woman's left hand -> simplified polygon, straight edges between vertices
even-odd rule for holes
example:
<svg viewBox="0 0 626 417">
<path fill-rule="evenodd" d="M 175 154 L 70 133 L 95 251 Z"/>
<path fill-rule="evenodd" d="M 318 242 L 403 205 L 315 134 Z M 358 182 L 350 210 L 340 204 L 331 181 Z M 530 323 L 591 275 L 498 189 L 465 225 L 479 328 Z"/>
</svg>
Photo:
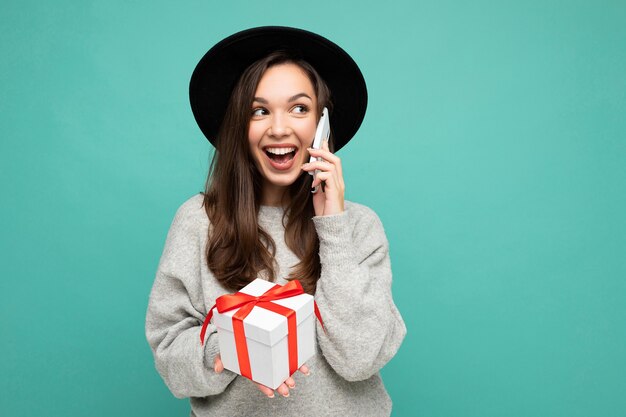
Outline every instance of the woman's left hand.
<svg viewBox="0 0 626 417">
<path fill-rule="evenodd" d="M 313 203 L 316 216 L 323 216 L 327 215 L 338 214 L 344 211 L 344 201 L 345 189 L 340 158 L 330 152 L 328 146 L 327 142 L 324 142 L 321 149 L 308 148 L 309 154 L 314 157 L 321 157 L 324 161 L 316 161 L 303 164 L 302 169 L 308 172 L 318 170 L 312 185 L 313 188 L 319 186 L 318 190 L 313 196 Z M 324 181 L 324 188 L 320 185 Z"/>
</svg>

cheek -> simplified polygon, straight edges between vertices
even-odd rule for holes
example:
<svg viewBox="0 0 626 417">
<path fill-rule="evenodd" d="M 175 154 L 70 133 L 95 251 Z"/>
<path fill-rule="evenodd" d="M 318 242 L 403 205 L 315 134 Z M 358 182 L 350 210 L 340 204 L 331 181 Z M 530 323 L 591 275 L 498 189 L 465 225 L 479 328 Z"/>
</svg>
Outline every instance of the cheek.
<svg viewBox="0 0 626 417">
<path fill-rule="evenodd" d="M 248 138 L 251 148 L 254 148 L 259 142 L 262 136 L 259 128 L 256 126 L 252 124 L 249 128 L 248 133 Z"/>
<path fill-rule="evenodd" d="M 301 141 L 305 143 L 307 147 L 310 146 L 314 139 L 316 128 L 316 124 L 314 120 L 308 122 L 301 125 L 299 130 L 300 132 L 300 137 Z"/>
</svg>

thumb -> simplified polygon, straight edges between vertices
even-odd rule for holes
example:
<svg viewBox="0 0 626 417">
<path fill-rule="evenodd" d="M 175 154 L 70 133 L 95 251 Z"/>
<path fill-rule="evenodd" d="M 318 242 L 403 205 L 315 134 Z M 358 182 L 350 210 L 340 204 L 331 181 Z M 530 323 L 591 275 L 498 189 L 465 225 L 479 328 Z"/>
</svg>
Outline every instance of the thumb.
<svg viewBox="0 0 626 417">
<path fill-rule="evenodd" d="M 214 369 L 215 373 L 221 373 L 224 369 L 223 363 L 222 363 L 220 354 L 217 354 L 214 360 Z"/>
</svg>

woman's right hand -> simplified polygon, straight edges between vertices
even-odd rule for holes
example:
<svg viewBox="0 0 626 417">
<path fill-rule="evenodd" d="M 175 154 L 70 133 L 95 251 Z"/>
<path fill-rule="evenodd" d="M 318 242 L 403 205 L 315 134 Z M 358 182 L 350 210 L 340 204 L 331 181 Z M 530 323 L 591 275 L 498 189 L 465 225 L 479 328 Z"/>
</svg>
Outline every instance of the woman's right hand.
<svg viewBox="0 0 626 417">
<path fill-rule="evenodd" d="M 289 390 L 295 388 L 295 381 L 290 375 L 286 381 L 279 386 L 276 390 L 281 395 L 285 397 L 289 397 Z M 254 382 L 257 386 L 260 391 L 265 395 L 270 398 L 274 398 L 274 390 L 264 385 Z M 224 369 L 220 354 L 217 354 L 214 360 L 214 371 L 217 373 L 221 373 Z M 307 376 L 311 373 L 306 365 L 302 365 L 298 370 Z"/>
</svg>

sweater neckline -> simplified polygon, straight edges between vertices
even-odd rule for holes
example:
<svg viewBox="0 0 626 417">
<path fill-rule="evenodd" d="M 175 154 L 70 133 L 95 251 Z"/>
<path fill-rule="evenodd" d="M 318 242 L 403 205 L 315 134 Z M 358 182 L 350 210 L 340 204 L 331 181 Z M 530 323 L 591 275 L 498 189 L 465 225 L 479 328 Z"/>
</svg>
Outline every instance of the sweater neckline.
<svg viewBox="0 0 626 417">
<path fill-rule="evenodd" d="M 282 220 L 283 215 L 285 211 L 284 207 L 274 206 L 261 205 L 259 208 L 259 217 L 264 219 L 273 220 Z"/>
</svg>

